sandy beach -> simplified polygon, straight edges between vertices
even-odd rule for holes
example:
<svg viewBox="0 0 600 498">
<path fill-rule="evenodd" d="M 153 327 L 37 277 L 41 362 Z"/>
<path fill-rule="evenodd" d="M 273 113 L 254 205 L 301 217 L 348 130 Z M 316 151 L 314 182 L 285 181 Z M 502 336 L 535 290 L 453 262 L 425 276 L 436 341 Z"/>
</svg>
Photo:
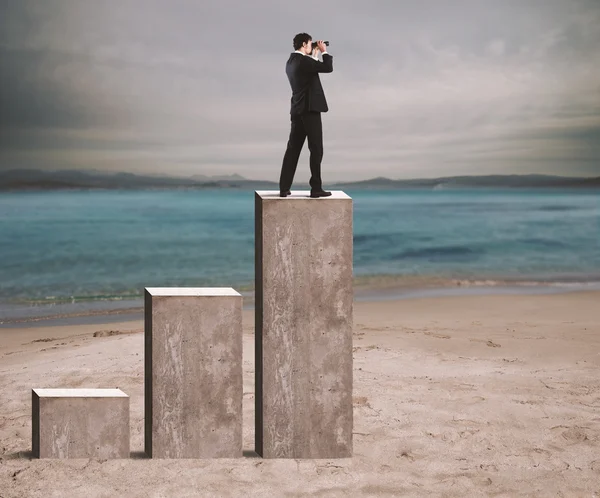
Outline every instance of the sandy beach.
<svg viewBox="0 0 600 498">
<path fill-rule="evenodd" d="M 158 460 L 145 458 L 143 435 L 144 414 L 143 321 L 88 325 L 0 329 L 0 497 L 51 496 L 87 497 L 240 496 L 535 496 L 600 497 L 600 291 L 541 295 L 450 296 L 354 303 L 354 457 L 347 460 L 263 460 L 254 453 L 254 312 L 244 310 L 244 458 L 213 460 Z M 120 388 L 131 397 L 131 459 L 122 460 L 40 460 L 31 458 L 31 389 L 52 387 Z"/>
</svg>

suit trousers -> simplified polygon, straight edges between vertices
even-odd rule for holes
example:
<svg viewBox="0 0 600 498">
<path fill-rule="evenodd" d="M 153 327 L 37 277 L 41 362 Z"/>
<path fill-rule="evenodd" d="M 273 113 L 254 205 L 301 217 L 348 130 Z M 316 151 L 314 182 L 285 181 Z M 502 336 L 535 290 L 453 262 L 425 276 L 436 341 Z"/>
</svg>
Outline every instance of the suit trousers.
<svg viewBox="0 0 600 498">
<path fill-rule="evenodd" d="M 311 111 L 297 115 L 291 115 L 291 128 L 289 138 L 283 160 L 279 184 L 280 191 L 290 190 L 292 185 L 297 166 L 298 160 L 306 138 L 308 136 L 308 145 L 310 152 L 310 165 L 311 177 L 309 183 L 312 190 L 317 191 L 322 189 L 321 168 L 321 163 L 323 155 L 323 140 L 321 112 Z"/>
</svg>

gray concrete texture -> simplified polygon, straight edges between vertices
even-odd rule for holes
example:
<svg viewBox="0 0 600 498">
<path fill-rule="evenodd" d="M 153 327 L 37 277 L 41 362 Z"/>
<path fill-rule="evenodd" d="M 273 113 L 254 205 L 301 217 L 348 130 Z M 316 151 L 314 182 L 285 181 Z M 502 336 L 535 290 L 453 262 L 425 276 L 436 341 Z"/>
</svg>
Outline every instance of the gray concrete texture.
<svg viewBox="0 0 600 498">
<path fill-rule="evenodd" d="M 35 458 L 71 459 L 76 458 L 114 459 L 130 458 L 130 397 L 118 389 L 32 389 L 32 453 Z"/>
<path fill-rule="evenodd" d="M 242 344 L 242 296 L 231 288 L 146 288 L 145 293 L 145 453 L 151 458 L 237 458 L 243 456 L 242 441 L 242 399 L 243 395 Z"/>
<path fill-rule="evenodd" d="M 256 346 L 256 452 L 264 458 L 347 458 L 352 456 L 353 407 L 352 402 L 353 378 L 352 335 L 353 319 L 353 240 L 352 199 L 341 191 L 334 192 L 331 197 L 311 199 L 308 192 L 294 192 L 291 197 L 281 198 L 273 191 L 257 191 L 255 196 Z"/>
</svg>

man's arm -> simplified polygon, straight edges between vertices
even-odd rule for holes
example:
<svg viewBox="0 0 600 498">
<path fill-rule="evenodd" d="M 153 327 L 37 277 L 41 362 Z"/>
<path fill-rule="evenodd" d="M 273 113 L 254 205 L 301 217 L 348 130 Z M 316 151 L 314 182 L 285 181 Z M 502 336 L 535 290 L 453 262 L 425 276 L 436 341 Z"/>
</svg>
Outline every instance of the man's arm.
<svg viewBox="0 0 600 498">
<path fill-rule="evenodd" d="M 302 69 L 308 72 L 319 73 L 329 73 L 333 72 L 333 59 L 331 55 L 327 52 L 323 52 L 323 62 L 316 60 L 311 57 L 302 57 L 301 59 Z"/>
</svg>

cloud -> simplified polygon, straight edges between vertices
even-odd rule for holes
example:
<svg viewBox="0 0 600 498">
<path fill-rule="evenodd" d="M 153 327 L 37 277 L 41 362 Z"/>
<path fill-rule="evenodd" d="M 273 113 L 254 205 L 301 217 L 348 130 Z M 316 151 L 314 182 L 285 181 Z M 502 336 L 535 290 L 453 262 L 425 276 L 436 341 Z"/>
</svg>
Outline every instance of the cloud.
<svg viewBox="0 0 600 498">
<path fill-rule="evenodd" d="M 353 0 L 304 3 L 294 9 L 275 0 L 244 3 L 231 0 L 217 2 L 130 0 L 110 4 L 88 0 L 0 1 L 0 167 L 97 168 L 116 171 L 157 172 L 187 175 L 238 173 L 250 178 L 277 179 L 290 128 L 289 107 L 291 92 L 284 69 L 294 34 L 303 31 L 330 40 L 335 72 L 320 76 L 331 111 L 322 115 L 324 139 L 323 175 L 326 181 L 384 176 L 398 178 L 477 174 L 541 173 L 589 176 L 600 175 L 600 22 L 600 5 L 595 1 L 497 1 L 491 0 L 406 2 L 382 1 L 372 4 Z M 299 184 L 308 180 L 308 146 L 304 146 L 296 178 Z"/>
</svg>

